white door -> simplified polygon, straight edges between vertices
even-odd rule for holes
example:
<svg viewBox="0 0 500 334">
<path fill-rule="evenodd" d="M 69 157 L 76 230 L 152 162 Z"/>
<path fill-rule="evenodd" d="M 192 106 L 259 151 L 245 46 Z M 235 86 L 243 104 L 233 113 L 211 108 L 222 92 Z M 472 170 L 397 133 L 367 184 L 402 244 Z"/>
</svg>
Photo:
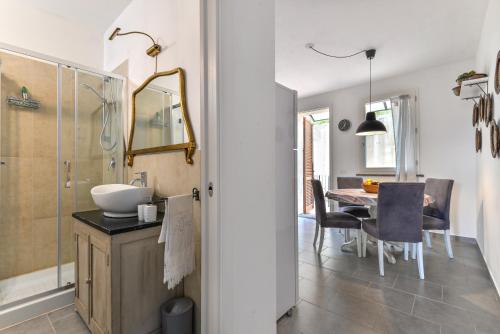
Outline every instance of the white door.
<svg viewBox="0 0 500 334">
<path fill-rule="evenodd" d="M 297 220 L 296 155 L 295 145 L 297 110 L 297 92 L 277 84 L 276 89 L 276 164 L 275 168 L 276 190 L 276 233 L 277 251 L 276 255 L 277 269 L 277 315 L 278 319 L 294 306 L 298 299 L 298 273 Z"/>
</svg>

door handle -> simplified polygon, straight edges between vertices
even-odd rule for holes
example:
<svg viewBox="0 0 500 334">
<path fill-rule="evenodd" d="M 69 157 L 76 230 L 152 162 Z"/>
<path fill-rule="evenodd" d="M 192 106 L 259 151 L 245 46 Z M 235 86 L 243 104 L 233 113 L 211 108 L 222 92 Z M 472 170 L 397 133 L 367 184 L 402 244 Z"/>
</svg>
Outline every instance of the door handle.
<svg viewBox="0 0 500 334">
<path fill-rule="evenodd" d="M 64 161 L 66 177 L 65 188 L 71 188 L 71 164 L 70 160 L 66 160 Z"/>
</svg>

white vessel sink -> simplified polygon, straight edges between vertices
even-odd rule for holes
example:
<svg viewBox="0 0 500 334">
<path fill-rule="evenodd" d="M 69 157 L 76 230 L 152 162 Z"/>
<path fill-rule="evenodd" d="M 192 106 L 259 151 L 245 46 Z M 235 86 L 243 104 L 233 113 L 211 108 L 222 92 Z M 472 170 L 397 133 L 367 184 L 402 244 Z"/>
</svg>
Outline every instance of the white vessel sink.
<svg viewBox="0 0 500 334">
<path fill-rule="evenodd" d="M 153 188 L 140 187 L 123 184 L 106 184 L 93 187 L 91 190 L 91 194 L 94 201 L 97 206 L 104 211 L 105 216 L 117 218 L 124 217 L 130 217 L 137 216 L 137 205 L 146 203 L 151 200 L 153 193 Z"/>
</svg>

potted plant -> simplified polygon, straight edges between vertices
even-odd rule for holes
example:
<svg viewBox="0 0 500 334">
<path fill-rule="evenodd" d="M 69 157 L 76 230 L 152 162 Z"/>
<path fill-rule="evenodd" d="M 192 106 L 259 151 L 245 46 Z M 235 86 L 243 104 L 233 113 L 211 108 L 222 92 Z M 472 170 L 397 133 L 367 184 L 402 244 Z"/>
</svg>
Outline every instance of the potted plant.
<svg viewBox="0 0 500 334">
<path fill-rule="evenodd" d="M 476 71 L 472 70 L 471 71 L 460 74 L 456 80 L 456 83 L 459 85 L 455 87 L 452 90 L 456 96 L 460 96 L 461 86 L 462 82 L 468 80 L 476 79 L 484 77 L 488 76 L 487 75 L 483 73 L 476 73 Z"/>
</svg>

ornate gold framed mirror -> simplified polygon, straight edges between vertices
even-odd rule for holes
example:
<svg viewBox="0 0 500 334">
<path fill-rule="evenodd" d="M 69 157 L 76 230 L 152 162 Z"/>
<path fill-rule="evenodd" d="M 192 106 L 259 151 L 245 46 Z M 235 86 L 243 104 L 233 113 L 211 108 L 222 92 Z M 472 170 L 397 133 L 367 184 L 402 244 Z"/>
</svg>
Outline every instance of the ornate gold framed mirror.
<svg viewBox="0 0 500 334">
<path fill-rule="evenodd" d="M 133 166 L 134 156 L 139 155 L 178 150 L 185 150 L 186 162 L 192 164 L 192 159 L 196 146 L 194 135 L 189 116 L 186 102 L 185 85 L 185 77 L 183 69 L 177 68 L 173 70 L 155 73 L 151 76 L 139 87 L 132 93 L 132 111 L 131 128 L 127 152 L 129 166 Z"/>
</svg>

